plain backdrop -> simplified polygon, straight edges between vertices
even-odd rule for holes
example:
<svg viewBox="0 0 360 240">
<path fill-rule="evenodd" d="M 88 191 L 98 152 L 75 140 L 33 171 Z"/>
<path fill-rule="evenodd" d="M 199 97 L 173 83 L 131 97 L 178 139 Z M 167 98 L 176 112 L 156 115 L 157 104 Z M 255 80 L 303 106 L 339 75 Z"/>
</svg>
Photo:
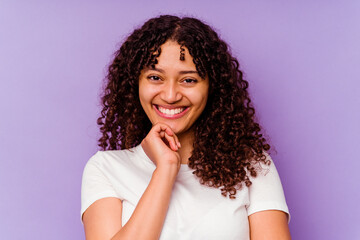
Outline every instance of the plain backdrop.
<svg viewBox="0 0 360 240">
<path fill-rule="evenodd" d="M 198 17 L 213 26 L 231 47 L 231 52 L 238 58 L 246 78 L 250 83 L 250 91 L 258 118 L 273 147 L 271 154 L 280 174 L 291 215 L 290 229 L 293 239 L 328 239 L 360 239 L 359 205 L 360 200 L 359 183 L 360 113 L 359 109 L 360 71 L 360 1 L 264 1 L 216 1 L 202 0 L 168 1 L 164 0 L 140 1 L 20 1 L 0 0 L 0 215 L 0 239 L 84 239 L 83 227 L 80 220 L 80 194 L 82 170 L 88 159 L 98 150 L 97 141 L 99 135 L 96 121 L 100 111 L 99 99 L 101 84 L 113 54 L 127 35 L 147 19 L 162 14 L 172 14 Z"/>
</svg>

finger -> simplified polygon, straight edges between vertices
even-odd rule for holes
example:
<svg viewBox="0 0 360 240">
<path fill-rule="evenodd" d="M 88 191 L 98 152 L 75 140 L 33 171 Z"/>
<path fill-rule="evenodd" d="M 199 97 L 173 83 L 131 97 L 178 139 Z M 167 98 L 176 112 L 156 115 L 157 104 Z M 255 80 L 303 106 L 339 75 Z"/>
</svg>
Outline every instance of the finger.
<svg viewBox="0 0 360 240">
<path fill-rule="evenodd" d="M 165 141 L 167 141 L 169 146 L 173 151 L 177 151 L 178 149 L 175 139 L 171 136 L 169 136 L 169 135 L 165 133 Z"/>
<path fill-rule="evenodd" d="M 170 127 L 165 127 L 164 129 L 165 133 L 169 135 L 170 136 L 174 137 L 175 143 L 177 147 L 177 149 L 181 147 L 180 141 L 179 141 L 177 136 L 176 135 Z"/>
<path fill-rule="evenodd" d="M 170 147 L 173 151 L 177 151 L 178 150 L 178 146 L 176 141 L 174 137 L 173 136 L 169 136 L 166 132 L 165 134 L 165 138 L 168 142 L 170 146 Z"/>
<path fill-rule="evenodd" d="M 168 126 L 168 125 L 161 123 L 160 122 L 161 126 L 160 124 L 160 129 L 164 131 L 170 136 L 176 137 L 175 138 L 175 142 L 178 148 L 182 147 L 181 146 L 180 142 L 178 138 L 171 128 L 171 127 Z"/>
<path fill-rule="evenodd" d="M 157 123 L 154 125 L 152 130 L 153 130 L 159 134 L 159 133 L 163 131 L 167 133 L 169 136 L 173 136 L 174 134 L 170 127 L 166 124 L 162 123 L 158 122 L 160 123 Z"/>
<path fill-rule="evenodd" d="M 176 134 L 174 132 L 173 136 L 175 140 L 177 147 L 180 148 L 181 146 L 180 142 Z"/>
<path fill-rule="evenodd" d="M 174 134 L 174 133 L 171 128 L 171 127 L 166 124 L 162 123 L 159 123 L 160 125 L 161 130 L 166 132 L 169 136 L 173 136 Z"/>
<path fill-rule="evenodd" d="M 165 131 L 161 131 L 159 134 L 159 136 L 166 145 L 173 150 L 174 150 L 174 144 L 170 143 L 172 142 L 167 139 L 171 138 L 170 139 L 174 137 L 172 136 L 167 135 Z M 175 144 L 176 146 L 176 142 L 175 140 Z"/>
<path fill-rule="evenodd" d="M 173 131 L 170 127 L 166 127 L 165 132 L 170 136 L 174 136 L 175 135 Z"/>
<path fill-rule="evenodd" d="M 175 138 L 175 142 L 176 148 L 177 149 L 181 147 L 180 140 L 179 142 L 178 138 L 171 128 L 167 124 L 159 122 L 160 123 L 156 123 L 153 127 L 153 130 L 158 133 L 161 138 L 165 138 L 164 137 L 165 132 L 166 134 Z"/>
</svg>

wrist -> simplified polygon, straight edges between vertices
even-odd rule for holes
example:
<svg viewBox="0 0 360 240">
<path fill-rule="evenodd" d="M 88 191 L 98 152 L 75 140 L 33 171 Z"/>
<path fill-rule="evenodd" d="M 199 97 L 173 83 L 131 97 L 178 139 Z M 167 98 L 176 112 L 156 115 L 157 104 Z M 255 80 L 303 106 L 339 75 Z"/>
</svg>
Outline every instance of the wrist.
<svg viewBox="0 0 360 240">
<path fill-rule="evenodd" d="M 157 166 L 153 174 L 154 175 L 156 175 L 162 178 L 166 178 L 168 180 L 175 180 L 177 175 L 179 171 L 179 166 L 174 164 L 170 164 L 166 165 L 161 165 Z"/>
</svg>

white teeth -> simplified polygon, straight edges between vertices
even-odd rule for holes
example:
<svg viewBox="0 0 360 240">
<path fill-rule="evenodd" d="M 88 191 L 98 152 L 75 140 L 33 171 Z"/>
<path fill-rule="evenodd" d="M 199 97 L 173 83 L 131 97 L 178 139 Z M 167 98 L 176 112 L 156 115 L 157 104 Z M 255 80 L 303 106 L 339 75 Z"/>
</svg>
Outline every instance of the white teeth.
<svg viewBox="0 0 360 240">
<path fill-rule="evenodd" d="M 167 109 L 159 106 L 158 109 L 161 113 L 163 113 L 167 115 L 173 115 L 181 113 L 183 111 L 184 111 L 185 108 L 168 109 Z"/>
</svg>

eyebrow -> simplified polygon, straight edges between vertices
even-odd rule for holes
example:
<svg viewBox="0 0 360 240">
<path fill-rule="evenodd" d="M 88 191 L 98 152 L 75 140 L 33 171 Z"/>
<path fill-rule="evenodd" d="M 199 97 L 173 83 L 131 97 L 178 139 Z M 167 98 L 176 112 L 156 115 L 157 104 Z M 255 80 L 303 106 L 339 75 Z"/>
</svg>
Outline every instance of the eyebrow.
<svg viewBox="0 0 360 240">
<path fill-rule="evenodd" d="M 198 74 L 199 76 L 199 72 L 197 71 L 192 70 L 189 70 L 185 71 L 180 71 L 179 74 Z M 162 69 L 158 68 L 151 68 L 151 67 L 146 70 L 152 70 L 157 71 L 161 73 L 165 73 L 166 72 Z"/>
</svg>

